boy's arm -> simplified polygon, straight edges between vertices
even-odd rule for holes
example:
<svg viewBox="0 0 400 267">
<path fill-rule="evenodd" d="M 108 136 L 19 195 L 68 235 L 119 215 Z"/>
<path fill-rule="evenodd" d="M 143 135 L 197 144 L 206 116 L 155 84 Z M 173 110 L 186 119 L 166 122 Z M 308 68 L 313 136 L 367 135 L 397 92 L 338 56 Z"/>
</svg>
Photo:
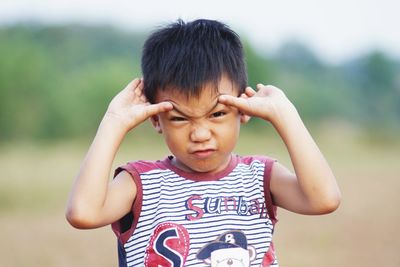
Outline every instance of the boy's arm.
<svg viewBox="0 0 400 267">
<path fill-rule="evenodd" d="M 303 123 L 295 109 L 281 117 L 279 123 L 275 123 L 274 126 L 280 135 L 288 150 L 295 173 L 294 175 L 282 165 L 278 163 L 274 165 L 271 175 L 271 188 L 276 204 L 282 207 L 295 212 L 303 214 L 325 214 L 333 211 L 338 207 L 340 200 L 340 193 L 334 176 L 326 160 Z"/>
<path fill-rule="evenodd" d="M 142 93 L 143 87 L 141 80 L 135 79 L 111 101 L 107 111 L 101 122 L 95 137 L 83 162 L 74 183 L 67 206 L 66 215 L 67 219 L 74 227 L 81 228 L 95 228 L 109 224 L 117 220 L 130 211 L 134 199 L 136 195 L 136 186 L 133 180 L 127 172 L 121 172 L 116 178 L 111 181 L 109 179 L 113 161 L 120 145 L 127 132 L 151 116 L 164 111 L 172 109 L 172 105 L 169 103 L 149 104 Z"/>
<path fill-rule="evenodd" d="M 250 116 L 256 116 L 271 122 L 280 135 L 288 150 L 296 174 L 291 173 L 287 168 L 278 163 L 274 164 L 271 175 L 271 191 L 276 205 L 294 212 L 305 214 L 322 214 L 331 212 L 337 208 L 340 202 L 340 192 L 333 174 L 329 166 L 324 157 L 303 123 L 296 109 L 286 97 L 282 91 L 275 87 L 259 85 L 257 92 L 250 88 L 246 88 L 246 93 L 239 98 L 235 98 L 230 96 L 221 96 L 219 102 L 237 107 L 243 113 Z"/>
</svg>

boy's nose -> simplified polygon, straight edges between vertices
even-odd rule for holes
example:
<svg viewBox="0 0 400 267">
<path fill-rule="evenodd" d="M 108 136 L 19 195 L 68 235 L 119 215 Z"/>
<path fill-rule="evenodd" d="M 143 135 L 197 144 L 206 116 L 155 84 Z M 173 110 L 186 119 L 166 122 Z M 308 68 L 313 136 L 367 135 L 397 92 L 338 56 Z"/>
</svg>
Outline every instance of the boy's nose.
<svg viewBox="0 0 400 267">
<path fill-rule="evenodd" d="M 190 138 L 192 142 L 203 142 L 209 140 L 211 137 L 211 131 L 206 126 L 202 125 L 197 125 L 195 126 L 194 126 L 190 134 Z"/>
</svg>

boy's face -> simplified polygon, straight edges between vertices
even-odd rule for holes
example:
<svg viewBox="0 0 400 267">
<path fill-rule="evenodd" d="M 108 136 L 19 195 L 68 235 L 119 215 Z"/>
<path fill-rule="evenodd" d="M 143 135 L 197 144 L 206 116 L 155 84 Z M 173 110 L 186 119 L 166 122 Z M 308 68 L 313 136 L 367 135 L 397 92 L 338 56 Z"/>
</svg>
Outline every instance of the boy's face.
<svg viewBox="0 0 400 267">
<path fill-rule="evenodd" d="M 240 129 L 240 124 L 242 116 L 236 108 L 222 104 L 218 102 L 218 96 L 222 94 L 227 94 L 237 96 L 239 91 L 233 85 L 229 79 L 224 77 L 220 80 L 217 93 L 209 86 L 204 87 L 199 97 L 187 97 L 174 90 L 170 90 L 160 91 L 156 97 L 156 102 L 167 101 L 171 102 L 175 106 L 173 110 L 163 113 L 157 115 L 152 118 L 152 123 L 157 130 L 162 133 L 171 152 L 175 156 L 173 163 L 181 169 L 191 172 L 207 172 L 214 173 L 222 170 L 229 164 L 231 153 L 236 145 Z"/>
</svg>

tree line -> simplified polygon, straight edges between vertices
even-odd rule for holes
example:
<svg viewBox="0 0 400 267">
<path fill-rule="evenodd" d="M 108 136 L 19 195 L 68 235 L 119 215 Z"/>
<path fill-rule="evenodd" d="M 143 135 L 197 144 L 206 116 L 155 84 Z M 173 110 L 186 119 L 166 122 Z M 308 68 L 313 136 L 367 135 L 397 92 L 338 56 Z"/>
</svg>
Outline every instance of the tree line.
<svg viewBox="0 0 400 267">
<path fill-rule="evenodd" d="M 56 26 L 36 24 L 0 26 L 0 142 L 19 140 L 32 140 L 76 138 L 93 134 L 111 98 L 134 77 L 140 77 L 140 58 L 142 46 L 147 33 L 133 32 L 126 32 L 107 26 L 66 25 Z M 276 85 L 285 91 L 308 122 L 317 124 L 331 119 L 347 121 L 360 127 L 382 127 L 386 129 L 400 129 L 400 62 L 379 51 L 373 51 L 337 65 L 330 65 L 323 62 L 306 46 L 295 41 L 284 44 L 273 54 L 263 51 L 255 50 L 250 43 L 244 40 L 250 85 L 254 87 L 259 82 Z"/>
</svg>

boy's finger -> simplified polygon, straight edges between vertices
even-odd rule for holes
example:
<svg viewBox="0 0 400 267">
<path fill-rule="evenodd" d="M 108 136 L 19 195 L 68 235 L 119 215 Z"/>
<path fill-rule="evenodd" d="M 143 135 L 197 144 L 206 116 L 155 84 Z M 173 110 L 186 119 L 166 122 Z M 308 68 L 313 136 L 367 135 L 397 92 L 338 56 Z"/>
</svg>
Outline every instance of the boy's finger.
<svg viewBox="0 0 400 267">
<path fill-rule="evenodd" d="M 256 91 L 250 87 L 246 87 L 245 90 L 245 94 L 250 97 L 254 96 L 256 93 Z"/>
<path fill-rule="evenodd" d="M 140 84 L 141 80 L 138 78 L 136 78 L 132 80 L 125 88 L 125 89 L 132 90 L 133 90 Z"/>
<path fill-rule="evenodd" d="M 147 106 L 146 105 L 147 116 L 149 117 L 155 115 L 159 113 L 168 111 L 173 109 L 173 105 L 169 102 L 162 102 L 155 104 L 151 104 Z"/>
<path fill-rule="evenodd" d="M 261 83 L 258 83 L 256 86 L 256 87 L 259 91 L 262 87 L 265 87 L 265 85 Z"/>
<path fill-rule="evenodd" d="M 251 118 L 252 117 L 247 115 L 241 114 L 240 121 L 242 123 L 247 123 Z"/>
<path fill-rule="evenodd" d="M 139 82 L 137 86 L 138 87 L 142 90 L 144 89 L 144 82 L 142 77 L 141 79 L 140 77 Z"/>
<path fill-rule="evenodd" d="M 135 94 L 135 90 L 140 83 L 140 79 L 137 78 L 128 83 L 124 89 L 119 93 L 121 93 L 125 95 L 130 95 Z"/>
</svg>

